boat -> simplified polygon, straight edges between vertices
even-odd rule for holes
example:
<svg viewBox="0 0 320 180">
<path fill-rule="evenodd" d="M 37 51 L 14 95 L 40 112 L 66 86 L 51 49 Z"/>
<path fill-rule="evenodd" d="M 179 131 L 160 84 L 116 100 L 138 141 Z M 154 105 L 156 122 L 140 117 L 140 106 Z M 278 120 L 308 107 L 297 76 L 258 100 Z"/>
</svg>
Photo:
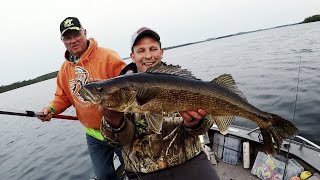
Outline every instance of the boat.
<svg viewBox="0 0 320 180">
<path fill-rule="evenodd" d="M 262 138 L 260 133 L 259 128 L 251 129 L 245 127 L 233 125 L 230 126 L 226 135 L 222 135 L 215 123 L 208 131 L 206 134 L 199 136 L 203 146 L 203 151 L 206 153 L 208 158 L 214 166 L 221 180 L 256 180 L 261 179 L 276 180 L 291 180 L 290 177 L 298 177 L 305 172 L 310 173 L 313 175 L 307 179 L 310 180 L 320 180 L 320 146 L 305 138 L 297 135 L 294 139 L 286 139 L 282 144 L 276 155 L 267 155 L 263 152 L 264 146 L 262 142 Z M 261 168 L 261 172 L 257 172 L 258 166 L 263 167 L 268 167 L 269 169 L 265 168 Z M 121 179 L 128 179 L 123 173 Z M 273 164 L 273 168 L 269 167 Z"/>
<path fill-rule="evenodd" d="M 313 175 L 308 179 L 320 180 L 320 146 L 301 136 L 294 137 L 296 138 L 284 140 L 276 155 L 271 156 L 264 153 L 262 139 L 259 128 L 253 129 L 234 125 L 230 126 L 226 135 L 222 135 L 216 125 L 213 125 L 205 135 L 202 135 L 201 139 L 203 143 L 204 150 L 208 156 L 208 158 L 214 165 L 221 179 L 222 180 L 237 180 L 260 179 L 282 179 L 286 180 L 295 176 L 299 177 L 307 173 Z"/>
</svg>

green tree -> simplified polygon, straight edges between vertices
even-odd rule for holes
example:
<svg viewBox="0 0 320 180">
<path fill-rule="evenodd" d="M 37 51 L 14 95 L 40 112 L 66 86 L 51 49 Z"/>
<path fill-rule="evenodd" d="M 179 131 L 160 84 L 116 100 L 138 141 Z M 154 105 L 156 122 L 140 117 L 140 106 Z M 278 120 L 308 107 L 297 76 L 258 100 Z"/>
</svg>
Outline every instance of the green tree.
<svg viewBox="0 0 320 180">
<path fill-rule="evenodd" d="M 305 18 L 303 22 L 301 23 L 308 23 L 313 22 L 320 21 L 320 15 L 313 15 L 313 16 Z"/>
</svg>

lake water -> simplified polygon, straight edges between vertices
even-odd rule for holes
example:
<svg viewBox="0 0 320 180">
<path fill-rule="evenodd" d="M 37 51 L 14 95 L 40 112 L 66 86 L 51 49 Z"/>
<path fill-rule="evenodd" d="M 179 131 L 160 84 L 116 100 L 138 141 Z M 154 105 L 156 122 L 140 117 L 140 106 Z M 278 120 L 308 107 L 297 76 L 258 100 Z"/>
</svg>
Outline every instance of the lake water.
<svg viewBox="0 0 320 180">
<path fill-rule="evenodd" d="M 301 59 L 301 70 L 298 96 L 296 104 L 296 113 L 294 122 L 300 130 L 299 134 L 315 142 L 320 145 L 320 127 L 319 123 L 320 115 L 320 32 L 320 22 L 272 29 L 220 39 L 182 47 L 165 51 L 164 60 L 168 63 L 179 64 L 183 67 L 191 70 L 195 76 L 204 80 L 211 80 L 221 74 L 228 73 L 233 76 L 239 88 L 247 98 L 249 102 L 264 111 L 275 113 L 293 122 L 294 108 L 298 78 L 299 64 Z M 0 179 L 18 180 L 23 179 L 31 180 L 80 179 L 86 180 L 94 176 L 87 148 L 83 127 L 78 121 L 66 120 L 54 120 L 44 123 L 34 118 L 0 115 Z M 31 110 L 38 111 L 52 99 L 55 89 L 55 78 L 46 81 L 0 94 L 0 108 L 4 110 L 9 109 Z M 243 119 L 237 119 L 234 123 L 255 129 L 255 124 Z M 67 110 L 64 114 L 75 115 L 72 108 Z"/>
</svg>

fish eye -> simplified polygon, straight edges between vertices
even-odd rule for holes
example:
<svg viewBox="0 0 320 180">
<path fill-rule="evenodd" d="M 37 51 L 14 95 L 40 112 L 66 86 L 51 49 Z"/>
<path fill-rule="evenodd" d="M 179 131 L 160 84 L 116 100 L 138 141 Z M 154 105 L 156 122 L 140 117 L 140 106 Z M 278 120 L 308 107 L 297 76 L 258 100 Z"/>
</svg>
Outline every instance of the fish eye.
<svg viewBox="0 0 320 180">
<path fill-rule="evenodd" d="M 102 92 L 103 91 L 103 87 L 101 86 L 97 86 L 96 89 L 98 92 Z"/>
</svg>

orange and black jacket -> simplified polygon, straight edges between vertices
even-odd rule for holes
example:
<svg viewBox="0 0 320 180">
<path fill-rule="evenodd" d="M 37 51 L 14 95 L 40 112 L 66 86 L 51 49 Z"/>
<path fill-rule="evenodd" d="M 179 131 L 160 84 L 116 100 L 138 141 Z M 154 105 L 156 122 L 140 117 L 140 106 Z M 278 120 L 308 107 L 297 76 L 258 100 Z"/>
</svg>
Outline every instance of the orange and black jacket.
<svg viewBox="0 0 320 180">
<path fill-rule="evenodd" d="M 106 48 L 98 47 L 97 42 L 91 38 L 87 41 L 89 45 L 87 50 L 81 56 L 77 63 L 72 62 L 68 60 L 69 53 L 70 52 L 66 51 L 65 56 L 65 60 L 60 69 L 57 78 L 57 87 L 54 99 L 49 106 L 53 109 L 54 113 L 58 114 L 62 112 L 72 105 L 75 108 L 77 116 L 83 125 L 89 128 L 98 129 L 100 128 L 101 119 L 102 115 L 98 110 L 98 106 L 86 101 L 80 96 L 79 91 L 83 85 L 93 81 L 99 81 L 104 80 L 118 76 L 123 68 L 127 65 L 119 56 L 116 52 L 110 49 Z"/>
</svg>

